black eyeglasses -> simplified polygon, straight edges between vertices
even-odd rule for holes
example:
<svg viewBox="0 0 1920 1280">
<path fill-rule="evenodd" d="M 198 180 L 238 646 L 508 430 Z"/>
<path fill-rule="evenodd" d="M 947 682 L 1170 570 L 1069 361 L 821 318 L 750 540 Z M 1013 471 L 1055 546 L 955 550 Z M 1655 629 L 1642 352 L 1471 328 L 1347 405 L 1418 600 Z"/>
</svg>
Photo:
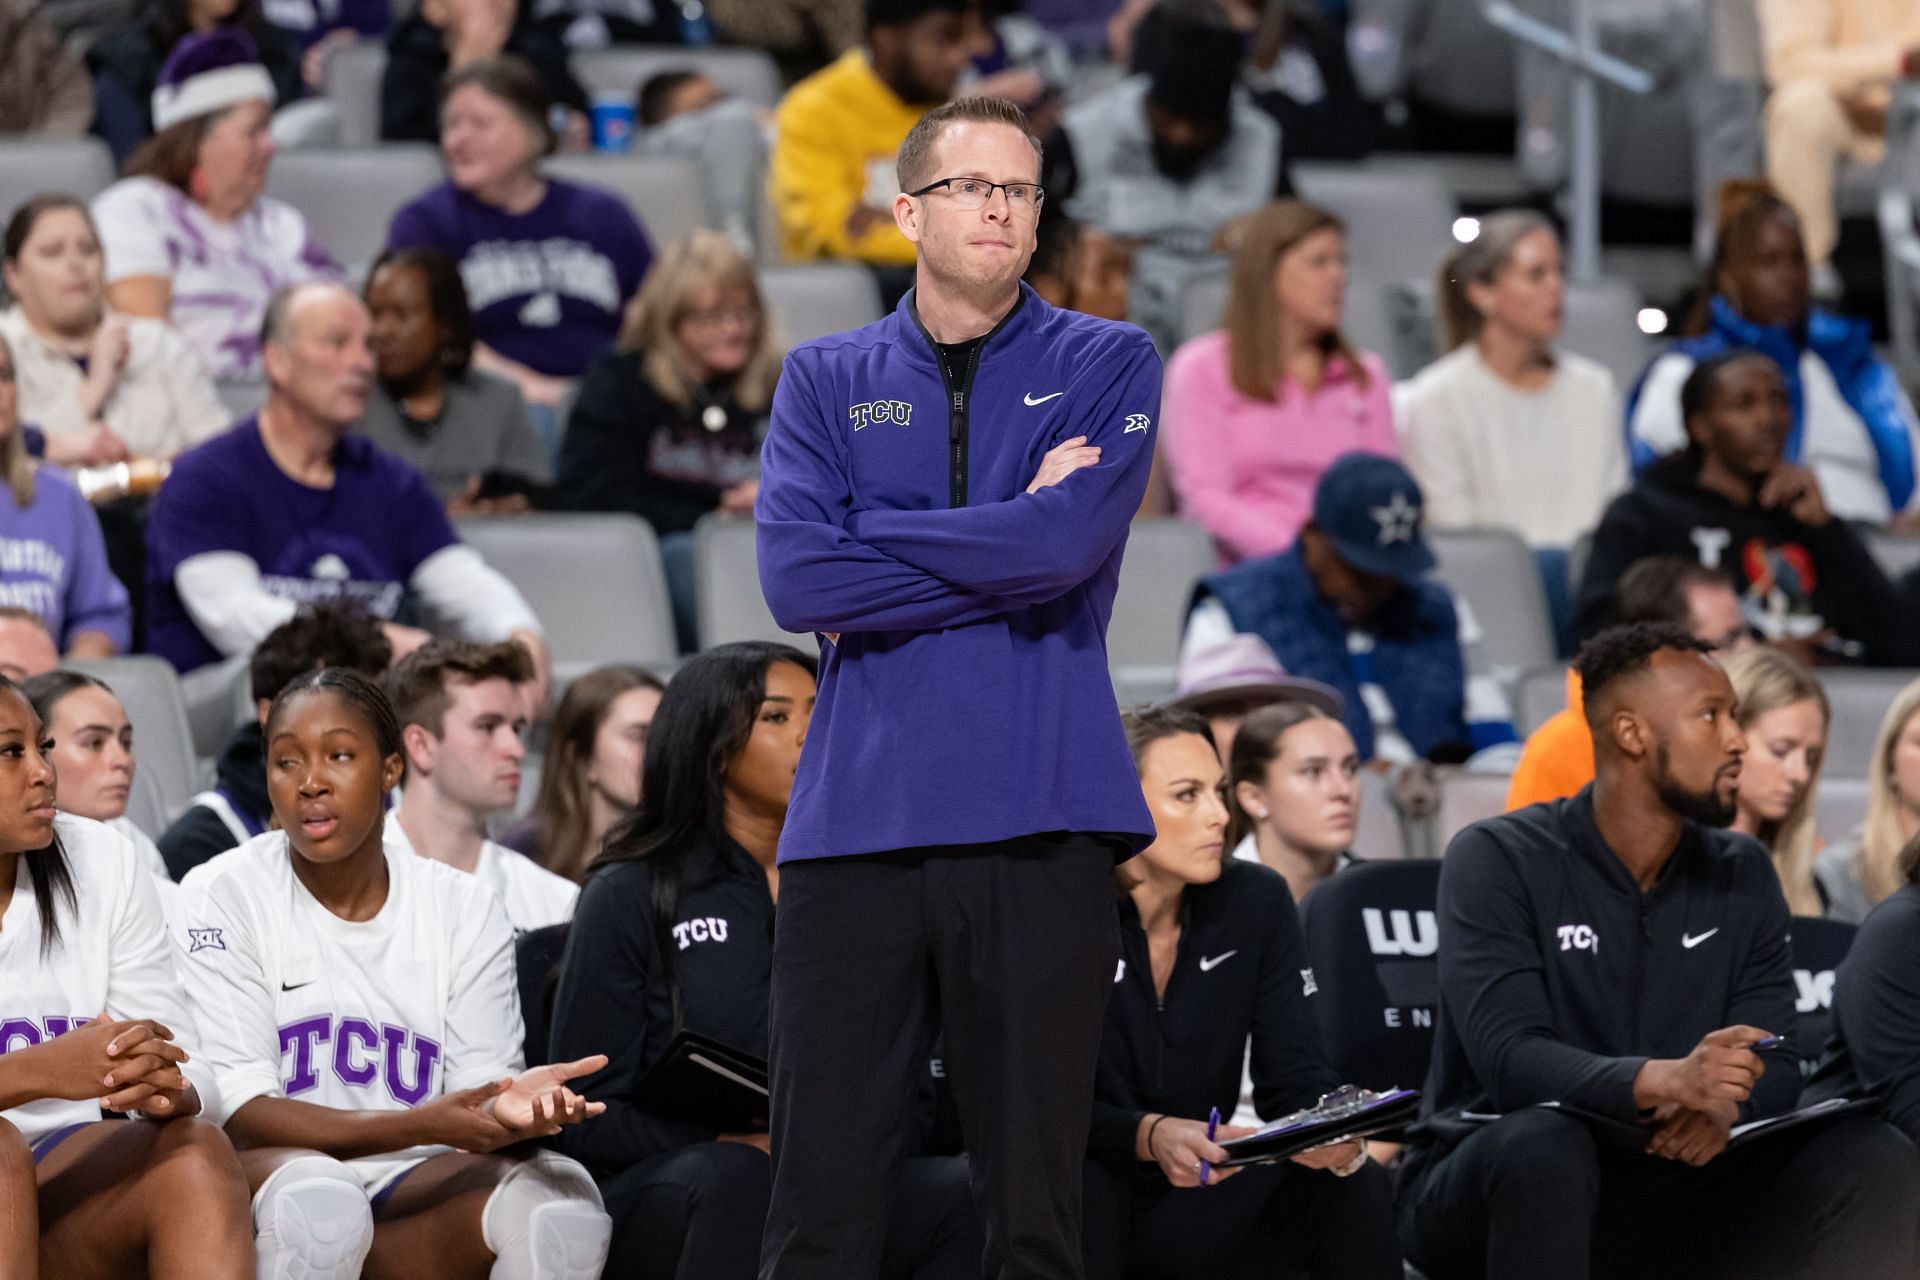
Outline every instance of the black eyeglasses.
<svg viewBox="0 0 1920 1280">
<path fill-rule="evenodd" d="M 1044 188 L 1036 183 L 997 183 L 982 179 L 963 177 L 950 177 L 938 180 L 907 194 L 914 197 L 922 197 L 944 188 L 946 194 L 956 208 L 962 210 L 976 210 L 984 206 L 996 190 L 1003 193 L 1010 212 L 1038 211 L 1044 200 Z"/>
</svg>

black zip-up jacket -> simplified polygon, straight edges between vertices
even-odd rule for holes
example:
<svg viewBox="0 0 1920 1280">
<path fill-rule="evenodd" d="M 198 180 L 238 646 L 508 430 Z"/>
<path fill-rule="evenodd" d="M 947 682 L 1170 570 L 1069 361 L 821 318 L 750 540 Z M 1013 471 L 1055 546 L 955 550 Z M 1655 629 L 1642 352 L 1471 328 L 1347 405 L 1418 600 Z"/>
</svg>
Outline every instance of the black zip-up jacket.
<svg viewBox="0 0 1920 1280">
<path fill-rule="evenodd" d="M 1632 1083 L 1647 1059 L 1685 1057 L 1713 1030 L 1743 1023 L 1790 1039 L 1762 1056 L 1767 1070 L 1742 1109 L 1742 1121 L 1793 1108 L 1801 1083 L 1792 1038 L 1796 1024 L 1788 911 L 1769 857 L 1750 837 L 1687 823 L 1678 847 L 1655 885 L 1644 894 L 1594 824 L 1592 786 L 1569 799 L 1537 805 L 1475 824 L 1454 837 L 1443 862 L 1438 891 L 1440 1001 L 1421 1132 L 1417 1133 L 1408 1178 L 1433 1148 L 1464 1136 L 1458 1112 L 1505 1113 L 1552 1100 L 1631 1123 L 1639 1119 Z"/>
<path fill-rule="evenodd" d="M 1230 860 L 1218 881 L 1184 891 L 1177 957 L 1163 998 L 1155 993 L 1145 933 L 1130 897 L 1119 897 L 1122 955 L 1108 1004 L 1096 1080 L 1090 1152 L 1119 1167 L 1135 1160 L 1135 1137 L 1142 1115 L 1156 1112 L 1183 1119 L 1205 1119 L 1211 1106 L 1230 1117 L 1238 1102 L 1248 1040 L 1252 1042 L 1251 1070 L 1256 1111 L 1267 1120 L 1314 1103 L 1339 1083 L 1325 1058 L 1311 998 L 1314 988 L 1295 907 L 1284 878 L 1262 864 Z"/>
<path fill-rule="evenodd" d="M 388 56 L 381 87 L 381 140 L 386 141 L 417 141 L 438 143 L 440 123 L 439 87 L 450 66 L 443 32 L 415 12 L 397 23 L 388 40 Z M 566 47 L 554 30 L 527 22 L 523 9 L 501 52 L 522 58 L 531 66 L 554 104 L 584 113 L 590 106 L 586 92 L 570 72 Z"/>
<path fill-rule="evenodd" d="M 1895 892 L 1866 918 L 1836 973 L 1832 1004 L 1832 1036 L 1803 1100 L 1808 1105 L 1833 1098 L 1877 1097 L 1884 1103 L 1886 1119 L 1920 1143 L 1920 886 L 1909 884 Z"/>
<path fill-rule="evenodd" d="M 1861 645 L 1865 662 L 1877 666 L 1908 666 L 1920 660 L 1912 627 L 1907 625 L 1908 598 L 1887 577 L 1861 539 L 1846 522 L 1835 518 L 1817 528 L 1801 523 L 1786 512 L 1739 505 L 1698 483 L 1696 459 L 1680 453 L 1649 466 L 1633 487 L 1610 502 L 1594 535 L 1576 606 L 1575 636 L 1583 640 L 1611 623 L 1612 596 L 1620 577 L 1638 560 L 1655 555 L 1672 555 L 1711 564 L 1728 574 L 1743 597 L 1753 591 L 1755 576 L 1770 571 L 1796 613 L 1816 615 L 1843 638 Z"/>
<path fill-rule="evenodd" d="M 685 862 L 675 921 L 671 977 L 662 961 L 651 904 L 652 868 L 646 859 L 617 863 L 593 874 L 578 900 L 554 998 L 550 1038 L 550 1061 L 563 1062 L 596 1053 L 608 1054 L 609 1066 L 573 1084 L 578 1093 L 607 1105 L 605 1114 L 562 1133 L 556 1143 L 599 1176 L 609 1176 L 657 1153 L 716 1139 L 715 1129 L 643 1110 L 629 1100 L 646 1072 L 663 1054 L 675 1033 L 671 983 L 680 984 L 683 1026 L 751 1055 L 767 1056 L 774 908 L 763 869 L 735 841 L 727 840 L 721 848 L 690 851 Z"/>
<path fill-rule="evenodd" d="M 255 722 L 238 727 L 224 746 L 216 764 L 216 785 L 243 819 L 250 818 L 264 830 L 271 818 L 271 805 L 266 782 L 262 728 Z M 240 843 L 220 815 L 204 804 L 194 803 L 181 813 L 156 842 L 171 877 L 178 882 L 192 869 Z"/>
</svg>

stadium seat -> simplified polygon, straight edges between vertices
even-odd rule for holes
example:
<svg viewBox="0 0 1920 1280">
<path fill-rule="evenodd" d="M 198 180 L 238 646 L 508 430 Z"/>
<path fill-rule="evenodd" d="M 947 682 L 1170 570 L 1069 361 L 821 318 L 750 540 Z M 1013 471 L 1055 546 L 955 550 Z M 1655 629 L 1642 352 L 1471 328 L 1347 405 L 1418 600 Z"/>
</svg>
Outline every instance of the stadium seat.
<svg viewBox="0 0 1920 1280">
<path fill-rule="evenodd" d="M 1795 917 L 1791 925 L 1791 945 L 1798 1025 L 1792 1030 L 1803 1076 L 1810 1076 L 1831 1033 L 1834 972 L 1845 957 L 1857 931 L 1856 926 L 1845 922 Z"/>
<path fill-rule="evenodd" d="M 1409 848 L 1409 836 L 1415 843 L 1423 842 L 1421 830 L 1408 831 L 1392 802 L 1387 779 L 1375 771 L 1362 769 L 1359 778 L 1361 791 L 1356 833 L 1350 851 L 1354 857 L 1363 860 L 1389 861 L 1415 857 L 1421 851 Z M 1408 820 L 1417 828 L 1423 825 L 1416 820 Z"/>
<path fill-rule="evenodd" d="M 776 339 L 788 348 L 816 338 L 860 327 L 882 317 L 881 300 L 872 273 L 863 266 L 846 262 L 762 267 L 758 273 L 761 292 L 774 325 Z"/>
<path fill-rule="evenodd" d="M 340 142 L 343 147 L 371 147 L 380 142 L 381 89 L 387 53 L 384 41 L 362 40 L 334 50 L 328 56 L 323 71 L 324 93 L 336 109 Z"/>
<path fill-rule="evenodd" d="M 263 405 L 268 393 L 268 386 L 264 380 L 242 379 L 223 379 L 216 382 L 216 390 L 220 400 L 231 416 L 230 420 L 235 422 L 258 412 Z"/>
<path fill-rule="evenodd" d="M 545 173 L 570 181 L 607 188 L 624 198 L 644 229 L 656 252 L 696 228 L 715 225 L 703 175 L 695 162 L 680 156 L 628 154 L 571 153 L 550 157 L 543 166 Z"/>
<path fill-rule="evenodd" d="M 542 622 L 558 675 L 571 677 L 589 668 L 614 661 L 671 667 L 678 659 L 665 576 L 654 531 L 645 521 L 624 514 L 543 514 L 457 521 L 459 535 L 520 590 Z"/>
<path fill-rule="evenodd" d="M 1186 281 L 1181 300 L 1181 316 L 1178 340 L 1184 342 L 1222 326 L 1230 285 L 1230 275 L 1227 259 L 1221 258 L 1217 270 L 1195 274 Z"/>
<path fill-rule="evenodd" d="M 1564 665 L 1556 664 L 1527 671 L 1520 678 L 1514 689 L 1515 728 L 1524 737 L 1531 736 L 1548 719 L 1566 707 L 1567 670 Z"/>
<path fill-rule="evenodd" d="M 27 135 L 0 135 L 0 225 L 4 225 L 18 207 L 38 194 L 54 192 L 89 201 L 115 181 L 116 171 L 112 155 L 102 140 L 93 137 L 53 140 Z"/>
<path fill-rule="evenodd" d="M 1894 363 L 1906 387 L 1920 381 L 1920 85 L 1897 86 L 1888 119 L 1889 159 L 1885 168 L 1887 179 L 1878 197 L 1877 217 L 1881 236 L 1890 334 Z"/>
<path fill-rule="evenodd" d="M 321 149 L 286 151 L 274 157 L 265 192 L 303 212 L 316 240 L 347 268 L 356 286 L 386 244 L 392 218 L 407 202 L 445 180 L 437 150 L 424 143 L 395 143 L 351 149 Z"/>
<path fill-rule="evenodd" d="M 1438 1005 L 1438 929 L 1434 910 L 1441 864 L 1428 860 L 1360 863 L 1337 873 L 1308 894 L 1300 906 L 1307 956 L 1318 991 L 1314 1002 L 1329 1060 L 1341 1081 L 1376 1089 L 1425 1085 Z"/>
<path fill-rule="evenodd" d="M 1502 814 L 1511 779 L 1508 775 L 1477 773 L 1455 770 L 1443 770 L 1440 775 L 1440 805 L 1437 817 L 1436 846 L 1443 853 L 1455 835 L 1472 824 Z"/>
<path fill-rule="evenodd" d="M 1292 177 L 1299 196 L 1337 214 L 1346 224 L 1350 263 L 1349 280 L 1385 283 L 1410 278 L 1428 280 L 1455 243 L 1451 232 L 1458 206 L 1442 182 L 1433 174 L 1407 172 L 1377 173 L 1357 165 L 1326 162 L 1303 162 L 1292 166 Z"/>
<path fill-rule="evenodd" d="M 1920 567 L 1920 535 L 1868 527 L 1861 531 L 1874 557 L 1888 577 L 1897 582 Z"/>
<path fill-rule="evenodd" d="M 695 526 L 696 632 L 702 649 L 725 643 L 758 640 L 795 644 L 810 652 L 817 644 L 813 637 L 784 632 L 776 623 L 763 597 L 758 578 L 755 526 L 752 520 L 715 515 L 706 516 Z"/>
<path fill-rule="evenodd" d="M 1436 576 L 1458 596 L 1468 602 L 1482 632 L 1479 652 L 1493 674 L 1505 684 L 1523 671 L 1555 664 L 1557 655 L 1550 616 L 1533 551 L 1516 533 L 1503 529 L 1429 531 L 1426 536 L 1439 562 Z"/>
<path fill-rule="evenodd" d="M 1846 837 L 1863 823 L 1867 812 L 1869 783 L 1865 778 L 1838 774 L 1823 770 L 1818 792 L 1817 829 L 1828 846 Z"/>
<path fill-rule="evenodd" d="M 528 1069 L 549 1063 L 549 1036 L 552 986 L 558 972 L 571 928 L 570 920 L 517 934 L 514 940 L 514 954 L 517 983 L 523 1017 L 525 1063 Z"/>
<path fill-rule="evenodd" d="M 1585 283 L 1569 282 L 1566 292 L 1564 326 L 1559 344 L 1565 349 L 1601 363 L 1612 375 L 1622 398 L 1643 372 L 1654 352 L 1653 341 L 1638 328 L 1638 315 L 1643 302 L 1639 293 L 1627 280 L 1603 279 Z"/>
<path fill-rule="evenodd" d="M 1832 712 L 1824 769 L 1825 776 L 1839 778 L 1866 778 L 1869 769 L 1874 740 L 1887 707 L 1907 684 L 1920 677 L 1920 670 L 1900 669 L 1824 669 L 1819 676 L 1828 697 Z"/>
<path fill-rule="evenodd" d="M 632 102 L 642 84 L 656 73 L 671 70 L 698 70 L 732 95 L 768 109 L 777 105 L 785 87 L 774 59 L 763 50 L 740 47 L 691 48 L 677 45 L 625 45 L 575 52 L 570 59 L 573 73 L 590 95 L 615 95 Z"/>
<path fill-rule="evenodd" d="M 137 828 L 157 838 L 200 789 L 199 768 L 179 680 L 170 665 L 160 658 L 144 655 L 125 655 L 108 658 L 66 660 L 64 667 L 93 676 L 108 684 L 125 708 L 134 733 L 137 768 L 127 814 Z"/>
<path fill-rule="evenodd" d="M 1199 525 L 1174 518 L 1146 518 L 1132 523 L 1108 631 L 1108 657 L 1118 677 L 1133 681 L 1160 680 L 1171 693 L 1188 604 L 1197 581 L 1215 569 L 1217 561 L 1211 536 Z"/>
</svg>

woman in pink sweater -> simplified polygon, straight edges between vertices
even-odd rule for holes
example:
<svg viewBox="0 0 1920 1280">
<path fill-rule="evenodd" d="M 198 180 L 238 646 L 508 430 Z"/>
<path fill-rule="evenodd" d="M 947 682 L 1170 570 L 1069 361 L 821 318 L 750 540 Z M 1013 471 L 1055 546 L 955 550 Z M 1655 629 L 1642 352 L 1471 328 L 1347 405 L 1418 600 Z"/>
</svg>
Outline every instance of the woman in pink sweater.
<svg viewBox="0 0 1920 1280">
<path fill-rule="evenodd" d="M 1163 402 L 1161 436 L 1180 513 L 1210 530 L 1226 564 L 1288 548 L 1311 509 L 1313 491 L 1322 472 L 1340 455 L 1358 450 L 1397 458 L 1399 451 L 1389 404 L 1389 376 L 1379 356 L 1353 349 L 1340 334 L 1347 270 L 1344 226 L 1332 213 L 1299 201 L 1281 199 L 1249 218 L 1236 253 L 1224 327 L 1182 344 L 1168 364 Z"/>
</svg>

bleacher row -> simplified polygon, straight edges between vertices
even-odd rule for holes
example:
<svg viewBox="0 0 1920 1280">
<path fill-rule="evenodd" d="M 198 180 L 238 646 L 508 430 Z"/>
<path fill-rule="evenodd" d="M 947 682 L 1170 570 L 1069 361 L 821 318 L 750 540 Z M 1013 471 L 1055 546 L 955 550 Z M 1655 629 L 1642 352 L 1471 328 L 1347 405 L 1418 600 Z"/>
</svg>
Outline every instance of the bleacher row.
<svg viewBox="0 0 1920 1280">
<path fill-rule="evenodd" d="M 460 520 L 459 532 L 522 591 L 548 628 L 557 687 L 600 664 L 631 661 L 665 674 L 679 662 L 657 538 L 646 522 L 626 515 L 536 514 L 508 520 Z M 1533 553 L 1507 530 L 1431 532 L 1440 578 L 1468 602 L 1486 634 L 1481 656 L 1507 691 L 1523 736 L 1565 705 L 1565 666 L 1557 657 Z M 1149 518 L 1133 523 L 1107 641 L 1116 694 L 1122 706 L 1154 701 L 1172 694 L 1185 613 L 1195 583 L 1215 569 L 1213 542 L 1202 528 L 1177 518 Z M 248 708 L 245 698 L 231 698 L 225 718 L 190 717 L 180 684 L 167 663 L 137 655 L 76 664 L 106 679 L 124 701 L 143 749 L 129 816 L 145 830 L 161 830 L 211 775 L 213 756 Z M 1821 675 L 1834 711 L 1819 796 L 1819 829 L 1830 841 L 1850 831 L 1865 815 L 1868 760 L 1883 710 L 1920 670 L 1825 669 Z M 700 647 L 759 638 L 813 646 L 813 639 L 781 631 L 760 594 L 752 521 L 710 515 L 696 528 L 697 622 Z M 1365 773 L 1356 855 L 1389 859 L 1438 855 L 1454 831 L 1503 810 L 1507 776 L 1442 770 L 1439 812 L 1425 820 L 1398 816 L 1376 776 Z M 1882 534 L 1872 544 L 1891 572 L 1920 562 L 1920 537 Z M 523 798 L 538 786 L 538 759 L 529 759 Z"/>
</svg>

